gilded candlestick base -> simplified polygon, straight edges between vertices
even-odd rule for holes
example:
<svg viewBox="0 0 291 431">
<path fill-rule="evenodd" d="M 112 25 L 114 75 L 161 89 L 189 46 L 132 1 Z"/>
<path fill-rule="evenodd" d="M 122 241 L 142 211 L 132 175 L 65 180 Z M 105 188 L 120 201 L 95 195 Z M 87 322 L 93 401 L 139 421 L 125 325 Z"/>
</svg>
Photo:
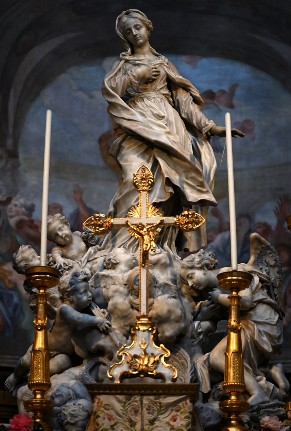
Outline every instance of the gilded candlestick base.
<svg viewBox="0 0 291 431">
<path fill-rule="evenodd" d="M 253 276 L 249 273 L 244 271 L 232 270 L 234 271 L 230 271 L 219 273 L 217 277 L 218 279 L 218 283 L 221 288 L 225 290 L 229 290 L 230 292 L 234 289 L 238 291 L 246 289 L 251 283 L 253 278 Z"/>
<path fill-rule="evenodd" d="M 39 423 L 45 431 L 52 431 L 47 418 L 48 413 L 52 406 L 51 401 L 44 398 L 46 392 L 51 386 L 49 368 L 49 355 L 46 310 L 46 290 L 57 285 L 59 278 L 59 273 L 56 269 L 45 266 L 37 266 L 27 269 L 25 274 L 29 284 L 38 289 L 36 313 L 34 321 L 34 341 L 31 354 L 30 376 L 28 386 L 33 392 L 33 399 L 24 402 L 25 408 L 33 413 L 33 418 L 35 423 Z"/>
<path fill-rule="evenodd" d="M 121 357 L 121 360 L 111 365 L 108 371 L 108 377 L 117 383 L 120 383 L 124 378 L 143 377 L 151 377 L 157 379 L 162 379 L 164 382 L 169 383 L 176 380 L 177 376 L 177 369 L 164 361 L 170 356 L 170 351 L 162 344 L 158 347 L 154 341 L 154 336 L 157 330 L 151 326 L 151 322 L 147 316 L 141 315 L 131 333 L 132 337 L 132 341 L 129 346 L 125 345 L 122 346 L 117 353 L 117 357 Z"/>
<path fill-rule="evenodd" d="M 227 415 L 227 423 L 222 429 L 225 431 L 242 431 L 244 427 L 240 420 L 239 415 L 248 409 L 248 404 L 245 400 L 241 399 L 241 395 L 245 392 L 244 369 L 243 355 L 241 337 L 241 327 L 239 314 L 240 308 L 240 300 L 239 291 L 247 288 L 251 283 L 253 278 L 251 274 L 243 271 L 231 271 L 218 274 L 218 282 L 220 287 L 230 291 L 229 300 L 230 304 L 230 308 L 228 324 L 227 348 L 225 354 L 224 390 L 228 394 L 229 398 L 220 403 L 220 407 Z"/>
<path fill-rule="evenodd" d="M 51 401 L 43 398 L 43 394 L 40 399 L 38 399 L 34 397 L 33 399 L 24 401 L 25 409 L 33 413 L 33 418 L 34 422 L 40 424 L 42 429 L 45 431 L 53 431 L 50 425 L 49 424 L 49 418 L 48 414 L 52 408 L 53 405 Z"/>
<path fill-rule="evenodd" d="M 245 430 L 245 428 L 241 421 L 239 417 L 240 414 L 248 410 L 249 406 L 245 400 L 240 399 L 239 394 L 232 394 L 229 399 L 221 401 L 219 405 L 222 411 L 227 414 L 227 424 L 220 429 L 223 431 L 241 431 Z"/>
</svg>

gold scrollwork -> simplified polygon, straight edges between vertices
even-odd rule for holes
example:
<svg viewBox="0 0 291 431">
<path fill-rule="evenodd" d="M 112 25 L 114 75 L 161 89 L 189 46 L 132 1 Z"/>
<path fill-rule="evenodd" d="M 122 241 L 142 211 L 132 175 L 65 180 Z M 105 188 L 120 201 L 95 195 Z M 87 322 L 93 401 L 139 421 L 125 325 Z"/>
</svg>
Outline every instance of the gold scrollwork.
<svg viewBox="0 0 291 431">
<path fill-rule="evenodd" d="M 152 187 L 154 183 L 154 177 L 151 171 L 144 165 L 142 165 L 133 175 L 133 183 L 135 188 L 139 191 L 149 191 Z"/>
<path fill-rule="evenodd" d="M 119 383 L 125 378 L 150 376 L 149 377 L 161 379 L 168 382 L 177 380 L 177 370 L 173 365 L 166 363 L 165 359 L 170 356 L 170 352 L 162 343 L 159 347 L 155 344 L 154 339 L 157 330 L 151 326 L 151 322 L 147 316 L 140 316 L 140 317 L 135 326 L 131 331 L 132 341 L 129 346 L 124 345 L 118 350 L 117 355 L 121 360 L 111 365 L 107 372 L 108 377 Z"/>
<path fill-rule="evenodd" d="M 193 210 L 189 209 L 190 210 L 184 210 L 180 215 L 176 216 L 176 226 L 180 229 L 186 232 L 192 231 L 196 229 L 201 226 L 205 222 L 205 218 Z"/>
<path fill-rule="evenodd" d="M 95 234 L 100 235 L 107 234 L 105 233 L 109 232 L 113 225 L 113 220 L 111 217 L 101 213 L 98 213 L 91 216 L 87 219 L 85 221 L 83 224 L 84 228 L 88 231 Z"/>
<path fill-rule="evenodd" d="M 132 355 L 128 352 L 126 352 L 129 369 L 132 374 L 137 374 L 141 377 L 144 377 L 146 375 L 155 374 L 156 369 L 159 363 L 159 358 L 165 353 L 160 353 L 156 355 L 152 352 L 149 354 L 146 350 L 148 344 L 143 338 L 139 344 L 141 350 L 141 354 L 139 355 L 136 354 Z"/>
</svg>

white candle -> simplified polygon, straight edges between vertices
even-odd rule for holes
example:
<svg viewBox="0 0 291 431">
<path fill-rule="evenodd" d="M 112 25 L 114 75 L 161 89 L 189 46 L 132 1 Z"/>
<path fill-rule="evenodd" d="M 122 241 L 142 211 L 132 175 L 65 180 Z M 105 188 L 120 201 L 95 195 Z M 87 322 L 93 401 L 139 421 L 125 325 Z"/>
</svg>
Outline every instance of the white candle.
<svg viewBox="0 0 291 431">
<path fill-rule="evenodd" d="M 47 226 L 48 204 L 49 177 L 50 153 L 51 131 L 52 114 L 52 110 L 47 110 L 46 115 L 45 143 L 44 154 L 43 180 L 42 206 L 41 236 L 41 240 L 40 261 L 41 266 L 46 266 L 47 246 Z"/>
<path fill-rule="evenodd" d="M 230 113 L 225 113 L 226 137 L 227 160 L 228 178 L 228 183 L 229 205 L 230 229 L 231 260 L 231 264 L 232 270 L 237 270 L 237 247 L 236 224 L 235 197 L 234 188 L 233 158 L 232 147 L 231 122 Z"/>
</svg>

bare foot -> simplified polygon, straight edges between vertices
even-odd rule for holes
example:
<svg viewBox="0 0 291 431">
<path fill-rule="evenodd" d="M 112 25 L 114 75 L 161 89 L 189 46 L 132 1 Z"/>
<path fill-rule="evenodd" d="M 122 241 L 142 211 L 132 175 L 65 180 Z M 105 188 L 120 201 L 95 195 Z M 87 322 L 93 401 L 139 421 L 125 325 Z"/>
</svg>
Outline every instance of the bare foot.
<svg viewBox="0 0 291 431">
<path fill-rule="evenodd" d="M 18 381 L 18 380 L 14 373 L 12 373 L 6 380 L 4 383 L 5 388 L 11 392 L 13 394 L 16 389 Z"/>
<path fill-rule="evenodd" d="M 287 397 L 289 392 L 290 386 L 289 382 L 285 375 L 283 367 L 284 366 L 280 363 L 276 364 L 274 364 L 270 370 L 270 373 L 275 383 L 278 385 L 279 389 L 280 396 L 281 396 L 283 400 Z"/>
</svg>

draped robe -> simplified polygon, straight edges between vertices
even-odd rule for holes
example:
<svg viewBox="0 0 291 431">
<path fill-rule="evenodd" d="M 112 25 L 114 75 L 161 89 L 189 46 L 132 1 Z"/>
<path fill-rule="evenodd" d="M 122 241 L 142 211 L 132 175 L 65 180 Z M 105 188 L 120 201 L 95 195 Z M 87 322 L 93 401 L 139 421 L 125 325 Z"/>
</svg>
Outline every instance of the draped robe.
<svg viewBox="0 0 291 431">
<path fill-rule="evenodd" d="M 121 55 L 121 60 L 105 78 L 102 91 L 108 103 L 108 112 L 117 126 L 117 137 L 109 151 L 119 162 L 121 169 L 121 178 L 109 212 L 115 217 L 125 217 L 130 207 L 138 203 L 138 194 L 133 185 L 133 175 L 141 165 L 146 165 L 154 174 L 155 182 L 149 196 L 149 202 L 160 207 L 165 216 L 176 215 L 185 207 L 196 205 L 206 207 L 217 204 L 212 193 L 216 166 L 215 157 L 207 136 L 214 122 L 206 118 L 199 107 L 203 102 L 197 89 L 186 79 L 179 75 L 174 66 L 164 57 L 156 53 L 156 59 L 152 61 L 125 53 Z M 160 74 L 153 82 L 141 82 L 139 78 L 142 68 L 154 63 L 159 68 Z M 126 243 L 126 234 L 124 229 L 122 233 L 115 233 L 111 238 L 116 236 L 114 246 L 120 246 Z M 170 241 L 168 233 L 168 243 L 173 241 L 173 236 Z"/>
</svg>

